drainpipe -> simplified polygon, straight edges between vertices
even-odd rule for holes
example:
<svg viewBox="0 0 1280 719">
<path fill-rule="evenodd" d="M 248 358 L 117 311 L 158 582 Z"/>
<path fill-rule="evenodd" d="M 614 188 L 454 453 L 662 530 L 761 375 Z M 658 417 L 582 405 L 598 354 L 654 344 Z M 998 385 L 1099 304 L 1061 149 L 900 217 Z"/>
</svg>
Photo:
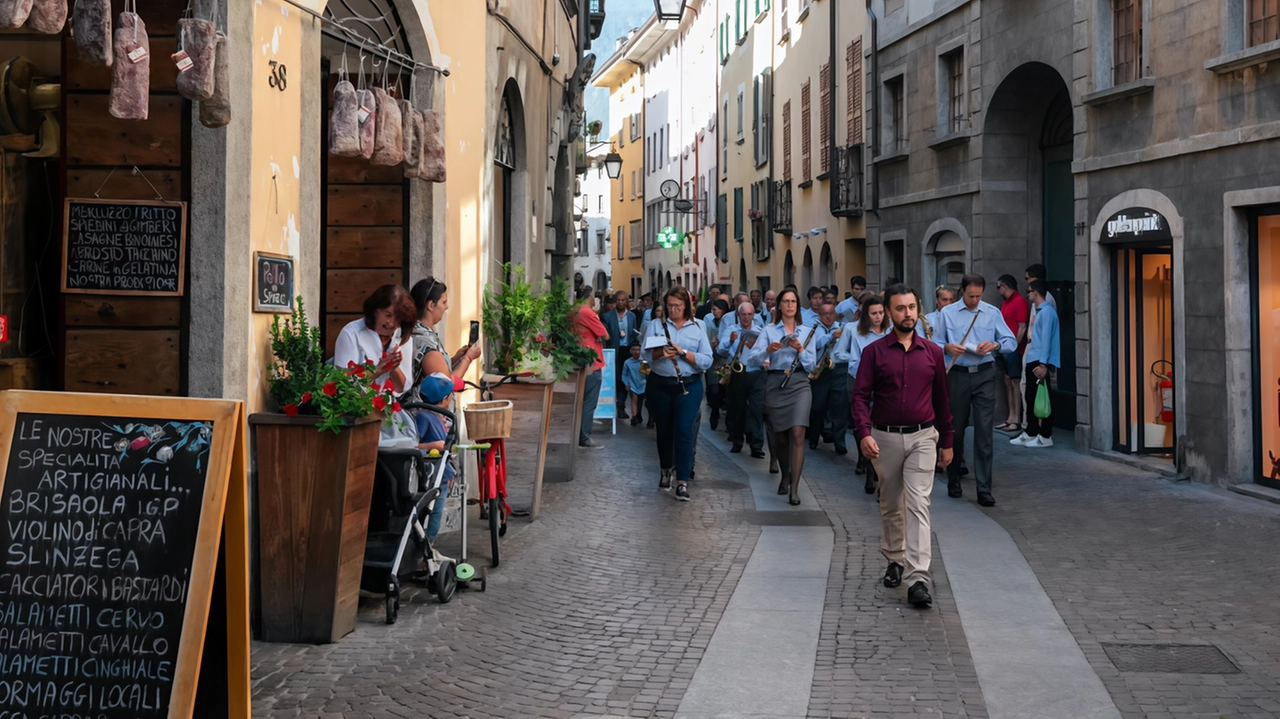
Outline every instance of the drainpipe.
<svg viewBox="0 0 1280 719">
<path fill-rule="evenodd" d="M 872 7 L 872 0 L 866 0 L 866 10 L 870 22 L 871 40 L 871 72 L 873 91 L 871 95 L 872 100 L 871 129 L 870 171 L 871 181 L 871 211 L 879 218 L 879 202 L 878 167 L 874 161 L 880 146 L 880 113 L 878 88 L 875 84 L 878 80 L 878 20 Z"/>
</svg>

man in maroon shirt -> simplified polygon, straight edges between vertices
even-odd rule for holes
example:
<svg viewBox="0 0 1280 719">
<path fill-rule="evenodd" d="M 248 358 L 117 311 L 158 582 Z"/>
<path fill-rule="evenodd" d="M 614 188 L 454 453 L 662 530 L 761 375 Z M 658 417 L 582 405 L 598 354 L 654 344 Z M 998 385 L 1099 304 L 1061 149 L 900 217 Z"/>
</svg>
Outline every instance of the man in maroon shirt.
<svg viewBox="0 0 1280 719">
<path fill-rule="evenodd" d="M 853 421 L 863 455 L 871 461 L 880 479 L 880 502 L 882 522 L 881 551 L 889 562 L 883 581 L 886 588 L 901 586 L 905 564 L 909 603 L 920 609 L 931 606 L 931 536 L 929 511 L 935 465 L 945 467 L 953 460 L 953 434 L 945 356 L 939 345 L 922 339 L 915 331 L 919 310 L 916 292 L 903 284 L 894 284 L 884 292 L 894 331 L 864 348 L 853 392 Z"/>
</svg>

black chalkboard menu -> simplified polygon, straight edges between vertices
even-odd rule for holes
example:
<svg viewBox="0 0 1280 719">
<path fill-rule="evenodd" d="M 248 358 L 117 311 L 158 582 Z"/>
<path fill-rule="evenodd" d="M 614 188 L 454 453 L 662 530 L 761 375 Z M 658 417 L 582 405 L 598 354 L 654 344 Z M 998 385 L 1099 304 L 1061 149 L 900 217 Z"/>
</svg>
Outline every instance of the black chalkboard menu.
<svg viewBox="0 0 1280 719">
<path fill-rule="evenodd" d="M 183 293 L 185 269 L 186 221 L 186 203 L 157 201 L 152 202 L 66 198 L 64 210 L 62 291 L 100 294 L 178 296 Z"/>
<path fill-rule="evenodd" d="M 294 287 L 294 262 L 292 256 L 260 252 L 255 252 L 255 296 L 254 311 L 270 313 L 291 313 L 293 309 Z"/>
</svg>

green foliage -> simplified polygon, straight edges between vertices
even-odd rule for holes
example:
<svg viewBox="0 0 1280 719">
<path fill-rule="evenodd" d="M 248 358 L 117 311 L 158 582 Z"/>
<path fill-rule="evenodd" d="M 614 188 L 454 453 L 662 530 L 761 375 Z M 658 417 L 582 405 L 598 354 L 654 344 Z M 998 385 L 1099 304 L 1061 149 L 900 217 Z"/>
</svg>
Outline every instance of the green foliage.
<svg viewBox="0 0 1280 719">
<path fill-rule="evenodd" d="M 522 266 L 503 265 L 503 275 L 509 279 L 499 284 L 497 293 L 486 287 L 484 294 L 483 323 L 486 337 L 494 344 L 495 357 L 494 362 L 495 368 L 500 374 L 514 372 L 525 358 L 531 346 L 533 337 L 542 324 L 545 312 L 544 301 L 541 296 L 535 295 L 533 286 L 525 278 L 525 272 Z"/>
<path fill-rule="evenodd" d="M 298 296 L 292 316 L 284 320 L 278 315 L 273 319 L 270 335 L 274 359 L 269 368 L 269 394 L 275 408 L 290 416 L 305 415 L 321 416 L 319 431 L 329 430 L 337 433 L 353 419 L 366 416 L 375 410 L 375 399 L 385 389 L 374 384 L 375 365 L 371 362 L 340 368 L 324 363 L 320 329 L 309 325 L 306 318 L 302 297 Z"/>
<path fill-rule="evenodd" d="M 547 328 L 544 334 L 554 369 L 558 378 L 563 378 L 576 369 L 590 365 L 596 361 L 597 355 L 593 349 L 582 345 L 574 331 L 573 318 L 580 305 L 573 302 L 570 298 L 570 287 L 568 282 L 562 278 L 553 279 L 548 292 L 544 294 L 545 300 L 545 324 Z"/>
</svg>

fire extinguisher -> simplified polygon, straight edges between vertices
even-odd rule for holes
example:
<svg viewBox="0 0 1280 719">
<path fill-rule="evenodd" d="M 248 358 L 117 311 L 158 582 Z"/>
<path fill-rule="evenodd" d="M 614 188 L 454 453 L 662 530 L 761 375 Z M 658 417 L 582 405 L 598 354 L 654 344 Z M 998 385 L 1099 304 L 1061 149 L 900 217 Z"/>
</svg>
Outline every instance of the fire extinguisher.
<svg viewBox="0 0 1280 719">
<path fill-rule="evenodd" d="M 1173 365 L 1169 360 L 1160 359 L 1151 364 L 1150 373 L 1158 379 L 1157 385 L 1162 401 L 1162 408 L 1159 414 L 1160 420 L 1167 423 L 1174 422 L 1174 387 L 1172 378 L 1173 370 Z M 1168 366 L 1168 373 L 1162 373 L 1156 369 L 1162 364 Z"/>
</svg>

